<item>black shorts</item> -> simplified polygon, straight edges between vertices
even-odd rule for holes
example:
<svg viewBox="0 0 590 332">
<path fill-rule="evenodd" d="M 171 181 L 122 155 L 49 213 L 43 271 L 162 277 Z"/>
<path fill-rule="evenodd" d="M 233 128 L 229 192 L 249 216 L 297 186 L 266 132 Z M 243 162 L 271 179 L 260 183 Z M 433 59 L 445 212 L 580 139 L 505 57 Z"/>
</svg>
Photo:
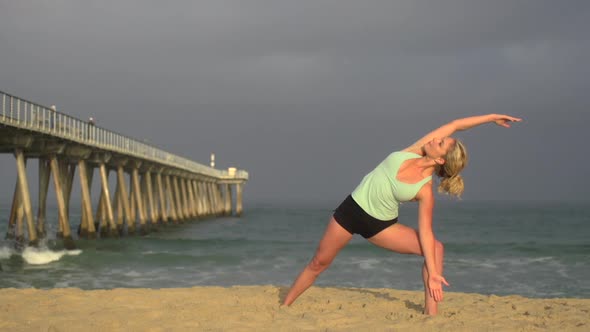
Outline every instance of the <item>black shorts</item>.
<svg viewBox="0 0 590 332">
<path fill-rule="evenodd" d="M 398 218 L 391 220 L 385 221 L 374 218 L 365 212 L 354 200 L 350 194 L 346 198 L 338 207 L 334 212 L 333 216 L 336 222 L 352 234 L 358 233 L 365 238 L 370 238 L 377 234 L 386 228 L 396 223 Z"/>
</svg>

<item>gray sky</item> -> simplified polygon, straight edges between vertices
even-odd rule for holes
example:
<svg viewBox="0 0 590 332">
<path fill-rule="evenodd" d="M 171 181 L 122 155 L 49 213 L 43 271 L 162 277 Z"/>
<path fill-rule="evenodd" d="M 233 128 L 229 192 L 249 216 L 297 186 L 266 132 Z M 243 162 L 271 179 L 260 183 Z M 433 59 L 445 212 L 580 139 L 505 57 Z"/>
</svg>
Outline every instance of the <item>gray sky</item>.
<svg viewBox="0 0 590 332">
<path fill-rule="evenodd" d="M 364 175 L 393 150 L 402 149 L 432 129 L 457 117 L 495 112 L 524 117 L 525 121 L 508 130 L 490 124 L 458 135 L 470 150 L 470 165 L 465 172 L 466 188 L 464 200 L 495 199 L 551 200 L 572 199 L 588 200 L 590 193 L 587 171 L 589 161 L 590 79 L 590 1 L 351 1 L 347 0 L 313 1 L 24 1 L 0 0 L 0 90 L 46 105 L 56 104 L 61 111 L 83 119 L 93 116 L 101 126 L 147 141 L 164 149 L 206 164 L 211 152 L 216 152 L 218 167 L 236 166 L 251 172 L 245 193 L 246 203 L 280 202 L 315 202 L 335 205 L 354 189 Z M 12 155 L 1 155 L 0 197 L 11 197 L 16 172 Z"/>
</svg>

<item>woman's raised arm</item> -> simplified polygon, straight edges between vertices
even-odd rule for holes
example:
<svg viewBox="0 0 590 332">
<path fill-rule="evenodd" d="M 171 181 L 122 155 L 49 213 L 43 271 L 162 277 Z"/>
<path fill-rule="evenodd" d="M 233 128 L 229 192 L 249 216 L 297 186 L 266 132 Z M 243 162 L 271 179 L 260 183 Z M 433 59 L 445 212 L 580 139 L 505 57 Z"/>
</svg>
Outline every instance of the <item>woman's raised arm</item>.
<svg viewBox="0 0 590 332">
<path fill-rule="evenodd" d="M 508 128 L 510 127 L 510 122 L 520 122 L 522 119 L 507 115 L 497 114 L 490 114 L 478 116 L 468 117 L 454 120 L 432 131 L 417 141 L 409 147 L 404 150 L 414 152 L 420 152 L 421 147 L 435 138 L 442 138 L 450 136 L 457 131 L 462 131 L 487 123 L 493 122 L 500 126 Z"/>
</svg>

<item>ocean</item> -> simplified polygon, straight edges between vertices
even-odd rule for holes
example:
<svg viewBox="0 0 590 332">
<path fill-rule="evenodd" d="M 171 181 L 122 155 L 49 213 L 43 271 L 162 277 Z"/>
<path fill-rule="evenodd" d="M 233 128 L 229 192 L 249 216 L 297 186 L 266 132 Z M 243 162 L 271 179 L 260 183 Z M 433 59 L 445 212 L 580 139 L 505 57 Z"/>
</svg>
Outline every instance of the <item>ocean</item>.
<svg viewBox="0 0 590 332">
<path fill-rule="evenodd" d="M 23 251 L 14 250 L 14 244 L 4 238 L 10 206 L 0 206 L 0 288 L 51 288 L 74 287 L 85 289 L 190 287 L 195 286 L 267 285 L 288 286 L 312 256 L 336 203 L 329 206 L 252 204 L 245 207 L 243 216 L 191 221 L 183 224 L 162 226 L 156 231 L 144 236 L 90 240 L 76 240 L 77 250 L 65 251 L 60 240 L 55 239 L 57 212 L 54 207 L 48 211 L 49 236 L 39 248 L 27 248 Z M 447 291 L 502 295 L 514 294 L 537 298 L 572 297 L 590 299 L 590 202 L 501 202 L 441 201 L 435 209 L 434 227 L 437 238 L 443 242 L 446 250 L 444 275 L 451 285 Z M 356 234 L 352 241 L 341 252 L 328 270 L 318 278 L 315 286 L 390 288 L 409 290 L 422 290 L 421 270 L 422 259 L 417 256 L 396 254 L 374 246 Z M 399 222 L 416 228 L 417 211 L 415 202 L 401 205 Z M 71 218 L 76 228 L 81 212 L 72 206 Z"/>
</svg>

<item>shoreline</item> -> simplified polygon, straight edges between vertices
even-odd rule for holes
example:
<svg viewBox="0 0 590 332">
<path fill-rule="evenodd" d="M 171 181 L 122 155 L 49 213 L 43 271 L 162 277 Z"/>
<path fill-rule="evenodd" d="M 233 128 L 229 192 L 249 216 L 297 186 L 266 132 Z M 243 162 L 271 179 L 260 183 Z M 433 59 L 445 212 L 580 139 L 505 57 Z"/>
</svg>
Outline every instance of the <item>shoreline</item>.
<svg viewBox="0 0 590 332">
<path fill-rule="evenodd" d="M 0 331 L 178 331 L 201 330 L 264 331 L 289 330 L 334 330 L 339 331 L 395 329 L 401 331 L 488 331 L 496 330 L 509 331 L 539 331 L 552 330 L 587 331 L 590 327 L 590 299 L 568 298 L 527 298 L 516 295 L 502 296 L 446 292 L 444 301 L 440 304 L 438 317 L 422 315 L 423 292 L 376 288 L 312 287 L 289 307 L 279 306 L 289 288 L 282 286 L 265 285 L 261 286 L 237 286 L 227 287 L 205 286 L 186 288 L 147 289 L 143 288 L 120 288 L 104 290 L 83 290 L 76 288 L 59 288 L 46 290 L 5 288 L 0 290 Z"/>
</svg>

